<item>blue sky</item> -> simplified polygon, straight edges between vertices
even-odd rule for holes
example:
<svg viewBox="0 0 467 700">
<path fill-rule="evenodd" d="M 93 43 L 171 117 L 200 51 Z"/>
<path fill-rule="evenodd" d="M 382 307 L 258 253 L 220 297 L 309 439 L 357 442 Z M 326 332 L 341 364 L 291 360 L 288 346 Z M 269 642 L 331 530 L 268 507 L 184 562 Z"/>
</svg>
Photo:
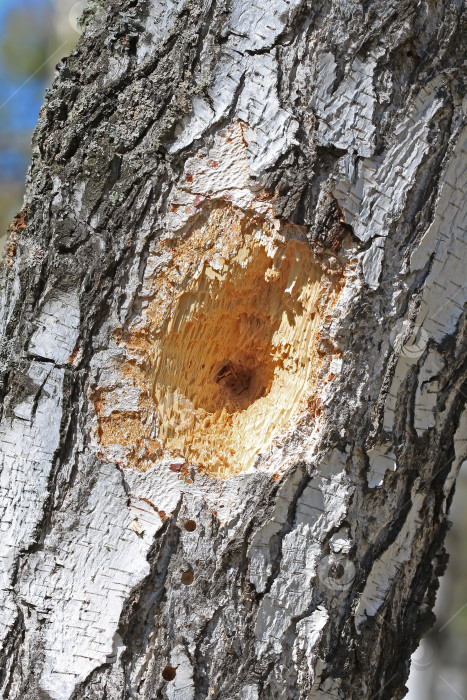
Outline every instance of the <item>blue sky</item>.
<svg viewBox="0 0 467 700">
<path fill-rule="evenodd" d="M 51 0 L 1 0 L 0 9 L 0 28 L 2 28 L 4 23 L 5 18 L 11 10 L 25 10 L 38 13 L 40 15 L 49 10 L 53 10 L 53 5 Z"/>
<path fill-rule="evenodd" d="M 30 76 L 13 69 L 6 64 L 2 49 L 8 38 L 6 34 L 6 24 L 11 17 L 11 13 L 26 13 L 30 15 L 31 27 L 30 39 L 33 46 L 37 41 L 38 34 L 34 34 L 34 26 L 44 26 L 44 20 L 51 26 L 50 19 L 53 9 L 51 0 L 0 0 L 0 180 L 4 182 L 23 181 L 29 160 L 28 144 L 37 121 L 39 110 L 42 103 L 47 82 L 43 75 L 38 75 L 24 83 Z"/>
</svg>

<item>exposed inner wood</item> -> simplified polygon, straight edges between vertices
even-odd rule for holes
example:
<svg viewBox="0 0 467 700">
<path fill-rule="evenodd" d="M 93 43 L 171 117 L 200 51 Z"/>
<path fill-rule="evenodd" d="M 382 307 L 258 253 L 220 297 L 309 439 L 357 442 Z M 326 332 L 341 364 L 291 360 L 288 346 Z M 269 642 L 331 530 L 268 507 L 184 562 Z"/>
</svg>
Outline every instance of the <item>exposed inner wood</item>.
<svg viewBox="0 0 467 700">
<path fill-rule="evenodd" d="M 228 206 L 211 206 L 203 223 L 196 226 L 183 241 L 170 244 L 171 262 L 151 283 L 154 292 L 144 322 L 120 340 L 134 358 L 123 366 L 123 374 L 142 390 L 139 411 L 111 410 L 112 395 L 105 392 L 95 404 L 99 418 L 100 438 L 103 445 L 120 445 L 130 448 L 131 465 L 145 469 L 151 464 L 177 458 L 212 476 L 224 478 L 252 468 L 259 453 L 267 454 L 307 409 L 308 403 L 319 389 L 318 379 L 323 368 L 323 357 L 317 350 L 323 321 L 337 300 L 341 275 L 325 272 L 307 244 L 293 237 L 293 227 L 281 234 L 272 223 Z"/>
<path fill-rule="evenodd" d="M 164 446 L 180 454 L 188 461 L 220 474 L 247 469 L 252 465 L 256 454 L 269 448 L 274 435 L 283 430 L 302 406 L 302 398 L 309 391 L 316 358 L 315 347 L 320 319 L 317 309 L 321 288 L 321 269 L 310 261 L 310 252 L 305 244 L 293 241 L 280 247 L 272 261 L 260 244 L 244 247 L 217 272 L 207 265 L 202 275 L 180 298 L 168 332 L 156 341 L 153 396 L 158 408 L 159 427 L 158 436 Z"/>
</svg>

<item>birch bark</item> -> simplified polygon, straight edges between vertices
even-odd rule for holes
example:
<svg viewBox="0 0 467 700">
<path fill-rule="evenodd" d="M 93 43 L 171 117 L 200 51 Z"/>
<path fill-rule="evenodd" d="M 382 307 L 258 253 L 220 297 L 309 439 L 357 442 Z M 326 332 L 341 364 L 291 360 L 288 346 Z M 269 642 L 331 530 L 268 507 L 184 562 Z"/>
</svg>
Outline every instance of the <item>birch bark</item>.
<svg viewBox="0 0 467 700">
<path fill-rule="evenodd" d="M 11 228 L 1 286 L 0 561 L 0 683 L 2 698 L 55 700 L 347 698 L 403 698 L 411 653 L 433 621 L 432 606 L 446 557 L 443 545 L 456 474 L 466 456 L 465 259 L 467 116 L 464 9 L 461 0 L 380 1 L 230 0 L 121 0 L 93 4 L 78 48 L 62 62 L 39 119 L 24 209 Z"/>
</svg>

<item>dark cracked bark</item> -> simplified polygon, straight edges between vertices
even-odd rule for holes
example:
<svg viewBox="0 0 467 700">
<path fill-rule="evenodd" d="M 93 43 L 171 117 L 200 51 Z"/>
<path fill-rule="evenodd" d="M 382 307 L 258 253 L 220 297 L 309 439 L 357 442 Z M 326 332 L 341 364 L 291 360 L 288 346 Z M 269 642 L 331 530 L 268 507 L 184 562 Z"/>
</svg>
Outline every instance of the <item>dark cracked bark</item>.
<svg viewBox="0 0 467 700">
<path fill-rule="evenodd" d="M 467 115 L 465 64 L 465 18 L 462 1 L 308 2 L 301 0 L 159 3 L 155 0 L 93 3 L 79 47 L 60 64 L 36 131 L 24 210 L 13 224 L 2 277 L 0 505 L 2 509 L 0 686 L 3 698 L 57 700 L 336 698 L 403 698 L 411 654 L 430 625 L 438 578 L 447 563 L 443 543 L 456 474 L 465 456 L 465 255 Z"/>
</svg>

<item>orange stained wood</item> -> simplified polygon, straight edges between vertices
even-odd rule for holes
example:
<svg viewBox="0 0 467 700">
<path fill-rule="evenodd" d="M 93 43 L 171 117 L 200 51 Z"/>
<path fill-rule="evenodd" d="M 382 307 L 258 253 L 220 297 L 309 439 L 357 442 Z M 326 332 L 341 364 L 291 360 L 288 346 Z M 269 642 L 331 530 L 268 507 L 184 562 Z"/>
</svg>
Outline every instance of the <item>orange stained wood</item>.
<svg viewBox="0 0 467 700">
<path fill-rule="evenodd" d="M 279 233 L 273 223 L 224 203 L 207 202 L 196 222 L 182 240 L 172 240 L 166 247 L 171 262 L 152 280 L 151 300 L 144 321 L 132 330 L 116 332 L 117 341 L 129 354 L 121 368 L 122 380 L 139 388 L 141 395 L 138 410 L 111 409 L 112 397 L 101 387 L 95 403 L 101 446 L 120 445 L 127 448 L 128 465 L 145 469 L 159 462 L 175 459 L 213 477 L 226 478 L 252 468 L 259 453 L 267 453 L 275 441 L 300 420 L 311 404 L 318 405 L 326 357 L 318 349 L 323 321 L 329 319 L 344 283 L 343 270 L 326 271 L 306 242 L 297 239 L 298 227 L 283 227 Z M 180 469 L 180 478 L 187 478 L 187 469 Z"/>
</svg>

